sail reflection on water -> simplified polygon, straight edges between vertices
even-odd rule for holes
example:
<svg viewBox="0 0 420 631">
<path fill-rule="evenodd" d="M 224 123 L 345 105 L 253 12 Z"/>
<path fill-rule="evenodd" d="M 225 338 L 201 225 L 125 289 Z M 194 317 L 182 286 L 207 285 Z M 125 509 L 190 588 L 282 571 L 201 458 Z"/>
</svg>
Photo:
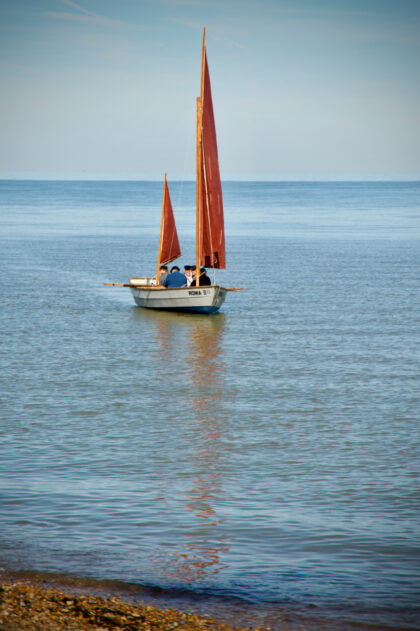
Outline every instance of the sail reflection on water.
<svg viewBox="0 0 420 631">
<path fill-rule="evenodd" d="M 141 317 L 153 322 L 156 332 L 156 347 L 158 365 L 169 375 L 177 374 L 182 366 L 189 418 L 179 418 L 181 434 L 185 429 L 183 422 L 189 424 L 189 444 L 184 445 L 189 454 L 188 471 L 189 487 L 175 498 L 171 497 L 171 503 L 176 502 L 185 512 L 183 521 L 186 525 L 183 535 L 172 550 L 161 550 L 167 559 L 166 566 L 167 575 L 183 582 L 204 579 L 210 575 L 218 573 L 222 566 L 220 558 L 222 553 L 228 551 L 228 545 L 221 529 L 222 520 L 218 515 L 215 506 L 223 496 L 223 471 L 229 445 L 224 414 L 225 392 L 223 358 L 221 352 L 226 315 L 220 313 L 210 317 L 189 314 L 185 316 L 168 312 L 153 312 L 141 310 Z"/>
</svg>

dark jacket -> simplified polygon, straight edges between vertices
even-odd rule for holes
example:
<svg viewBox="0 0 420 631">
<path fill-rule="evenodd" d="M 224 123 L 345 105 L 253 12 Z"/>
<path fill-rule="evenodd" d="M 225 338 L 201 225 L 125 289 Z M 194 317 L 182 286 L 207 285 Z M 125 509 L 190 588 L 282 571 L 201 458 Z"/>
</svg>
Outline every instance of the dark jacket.
<svg viewBox="0 0 420 631">
<path fill-rule="evenodd" d="M 199 283 L 200 281 L 200 286 L 207 286 L 211 285 L 211 281 L 207 274 L 201 274 L 200 276 Z M 191 286 L 196 286 L 196 279 L 194 279 L 191 284 Z"/>
</svg>

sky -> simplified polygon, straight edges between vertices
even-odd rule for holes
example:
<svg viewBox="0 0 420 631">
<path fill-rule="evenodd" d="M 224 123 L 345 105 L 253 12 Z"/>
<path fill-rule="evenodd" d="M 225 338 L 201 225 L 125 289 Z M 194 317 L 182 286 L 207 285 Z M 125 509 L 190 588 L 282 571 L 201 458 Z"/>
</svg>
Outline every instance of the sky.
<svg viewBox="0 0 420 631">
<path fill-rule="evenodd" d="M 57 178 L 161 179 L 166 171 L 170 180 L 195 178 L 195 109 L 200 83 L 202 29 L 205 25 L 222 179 L 320 180 L 349 179 L 418 179 L 420 175 L 420 0 L 77 0 L 0 0 L 0 177 Z"/>
</svg>

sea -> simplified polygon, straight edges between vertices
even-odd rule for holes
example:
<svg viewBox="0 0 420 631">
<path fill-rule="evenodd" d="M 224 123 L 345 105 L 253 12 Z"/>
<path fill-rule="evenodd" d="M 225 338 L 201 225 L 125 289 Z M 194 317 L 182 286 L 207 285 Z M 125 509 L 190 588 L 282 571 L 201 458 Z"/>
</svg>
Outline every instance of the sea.
<svg viewBox="0 0 420 631">
<path fill-rule="evenodd" d="M 136 307 L 128 288 L 104 285 L 127 282 L 130 276 L 155 275 L 163 188 L 160 182 L 126 181 L 13 181 L 0 181 L 1 338 L 0 571 L 52 580 L 59 575 L 152 603 L 205 613 L 242 626 L 269 626 L 273 629 L 420 629 L 420 455 L 419 451 L 420 192 L 420 182 L 223 182 L 227 270 L 216 270 L 215 283 L 243 290 L 229 293 L 219 313 L 210 316 L 151 311 Z M 182 250 L 181 265 L 195 263 L 195 184 L 188 182 L 168 182 Z"/>
</svg>

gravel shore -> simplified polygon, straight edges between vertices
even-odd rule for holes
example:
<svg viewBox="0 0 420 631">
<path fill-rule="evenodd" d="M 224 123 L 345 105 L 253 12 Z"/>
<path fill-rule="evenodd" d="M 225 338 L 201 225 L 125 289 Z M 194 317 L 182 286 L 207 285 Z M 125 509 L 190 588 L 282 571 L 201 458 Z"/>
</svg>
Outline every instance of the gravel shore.
<svg viewBox="0 0 420 631">
<path fill-rule="evenodd" d="M 117 598 L 103 598 L 99 596 L 83 595 L 76 595 L 54 588 L 47 588 L 21 582 L 13 582 L 0 584 L 0 631 L 182 631 L 203 631 L 207 630 L 228 631 L 239 631 L 240 627 L 233 627 L 217 622 L 213 619 L 167 609 L 160 609 L 150 606 L 129 604 Z"/>
</svg>

